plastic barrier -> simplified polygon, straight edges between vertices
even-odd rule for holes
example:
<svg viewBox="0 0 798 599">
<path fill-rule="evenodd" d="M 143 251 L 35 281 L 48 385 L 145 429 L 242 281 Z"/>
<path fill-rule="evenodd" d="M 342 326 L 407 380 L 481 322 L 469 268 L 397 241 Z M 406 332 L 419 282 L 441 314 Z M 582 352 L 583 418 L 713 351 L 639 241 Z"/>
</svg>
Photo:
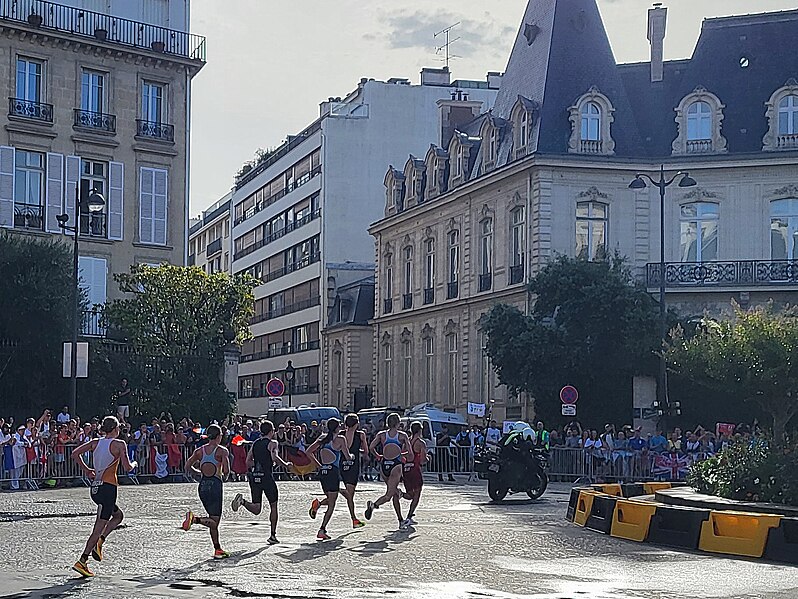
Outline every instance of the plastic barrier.
<svg viewBox="0 0 798 599">
<path fill-rule="evenodd" d="M 584 487 L 576 487 L 571 490 L 570 495 L 569 502 L 566 515 L 567 520 L 573 522 L 579 498 L 581 492 L 588 489 Z"/>
<path fill-rule="evenodd" d="M 646 492 L 643 483 L 627 483 L 621 485 L 622 495 L 625 498 L 631 498 L 646 495 Z"/>
<path fill-rule="evenodd" d="M 702 524 L 710 518 L 710 510 L 706 509 L 687 508 L 672 506 L 657 505 L 655 513 L 651 520 L 647 540 L 658 544 L 695 550 L 698 546 L 701 535 Z"/>
<path fill-rule="evenodd" d="M 623 497 L 622 488 L 621 484 L 599 484 L 597 485 L 592 485 L 593 489 L 615 497 Z"/>
<path fill-rule="evenodd" d="M 777 528 L 771 528 L 768 532 L 768 537 L 764 557 L 770 560 L 790 563 L 798 565 L 798 517 L 782 517 L 780 524 Z"/>
<path fill-rule="evenodd" d="M 574 515 L 574 523 L 580 526 L 585 526 L 592 510 L 594 498 L 600 494 L 596 491 L 588 490 L 582 490 L 579 494 Z"/>
<path fill-rule="evenodd" d="M 590 513 L 585 525 L 587 528 L 601 532 L 605 534 L 609 534 L 611 529 L 615 508 L 616 507 L 617 497 L 605 494 L 600 494 L 594 497 L 591 508 Z"/>
<path fill-rule="evenodd" d="M 644 492 L 649 495 L 654 494 L 660 490 L 673 488 L 671 482 L 649 482 L 647 483 L 643 483 Z"/>
<path fill-rule="evenodd" d="M 728 511 L 712 511 L 708 520 L 702 523 L 699 549 L 704 551 L 759 558 L 763 555 L 770 528 L 778 528 L 782 516 L 765 514 L 757 514 Z"/>
<path fill-rule="evenodd" d="M 648 502 L 621 499 L 617 500 L 610 531 L 610 536 L 640 542 L 645 541 L 648 535 L 652 518 L 658 509 L 656 504 Z"/>
</svg>

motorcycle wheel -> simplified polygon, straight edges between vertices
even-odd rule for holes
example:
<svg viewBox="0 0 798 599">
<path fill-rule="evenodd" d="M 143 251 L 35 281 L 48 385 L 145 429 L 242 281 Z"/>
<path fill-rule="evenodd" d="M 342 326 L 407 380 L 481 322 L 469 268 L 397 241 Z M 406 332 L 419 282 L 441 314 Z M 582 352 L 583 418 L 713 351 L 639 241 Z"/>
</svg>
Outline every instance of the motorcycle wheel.
<svg viewBox="0 0 798 599">
<path fill-rule="evenodd" d="M 508 493 L 509 489 L 505 487 L 501 487 L 497 485 L 491 480 L 489 480 L 488 485 L 488 493 L 491 499 L 495 502 L 501 502 L 505 498 Z"/>
<path fill-rule="evenodd" d="M 548 483 L 548 475 L 544 472 L 540 472 L 535 475 L 538 483 L 535 487 L 526 491 L 529 497 L 534 500 L 539 499 L 544 493 L 547 487 Z"/>
</svg>

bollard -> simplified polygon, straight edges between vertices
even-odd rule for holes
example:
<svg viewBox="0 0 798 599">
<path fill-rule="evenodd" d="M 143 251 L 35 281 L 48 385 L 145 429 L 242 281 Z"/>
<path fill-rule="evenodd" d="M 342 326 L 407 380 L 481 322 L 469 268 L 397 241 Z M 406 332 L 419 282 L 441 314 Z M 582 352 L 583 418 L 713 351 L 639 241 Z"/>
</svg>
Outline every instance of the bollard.
<svg viewBox="0 0 798 599">
<path fill-rule="evenodd" d="M 627 483 L 621 485 L 622 495 L 625 498 L 631 498 L 646 495 L 645 489 L 643 483 Z"/>
<path fill-rule="evenodd" d="M 612 496 L 619 497 L 623 497 L 622 490 L 622 485 L 618 484 L 598 484 L 596 485 L 592 485 L 593 489 Z"/>
</svg>

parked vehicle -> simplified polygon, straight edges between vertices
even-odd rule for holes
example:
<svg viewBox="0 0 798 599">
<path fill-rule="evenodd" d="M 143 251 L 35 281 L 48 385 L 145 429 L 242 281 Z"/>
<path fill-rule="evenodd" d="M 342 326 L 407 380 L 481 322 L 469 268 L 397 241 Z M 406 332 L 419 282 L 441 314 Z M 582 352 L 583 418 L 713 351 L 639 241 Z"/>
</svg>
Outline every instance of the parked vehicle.
<svg viewBox="0 0 798 599">
<path fill-rule="evenodd" d="M 442 431 L 443 425 L 446 425 L 450 436 L 453 439 L 460 431 L 469 426 L 465 417 L 460 414 L 443 411 L 433 407 L 428 404 L 420 404 L 406 411 L 402 421 L 405 426 L 405 429 L 409 430 L 410 423 L 414 421 L 419 421 L 422 425 L 422 435 L 429 450 L 435 447 L 437 435 Z"/>
<path fill-rule="evenodd" d="M 266 418 L 272 421 L 276 425 L 284 423 L 287 418 L 299 424 L 305 424 L 309 426 L 314 421 L 321 424 L 321 421 L 333 418 L 341 419 L 341 413 L 336 407 L 299 406 L 301 407 L 271 409 L 264 415 L 260 418 Z"/>
<path fill-rule="evenodd" d="M 510 493 L 525 493 L 532 499 L 537 499 L 542 496 L 548 486 L 547 465 L 547 452 L 543 449 L 523 444 L 517 447 L 502 447 L 491 445 L 480 446 L 476 449 L 474 459 L 474 468 L 480 479 L 488 481 L 488 494 L 493 501 L 500 502 Z"/>
</svg>

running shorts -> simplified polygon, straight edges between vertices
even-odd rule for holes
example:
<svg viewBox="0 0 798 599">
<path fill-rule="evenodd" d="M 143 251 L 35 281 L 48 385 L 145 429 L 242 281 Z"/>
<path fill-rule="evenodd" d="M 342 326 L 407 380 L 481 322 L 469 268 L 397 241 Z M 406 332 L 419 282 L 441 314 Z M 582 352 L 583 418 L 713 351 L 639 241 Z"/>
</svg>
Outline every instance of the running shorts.
<svg viewBox="0 0 798 599">
<path fill-rule="evenodd" d="M 208 515 L 212 517 L 221 517 L 222 513 L 223 495 L 223 487 L 222 480 L 216 476 L 210 477 L 203 476 L 199 484 L 198 493 L 200 500 Z"/>
<path fill-rule="evenodd" d="M 331 465 L 323 465 L 319 473 L 319 478 L 322 488 L 325 493 L 332 492 L 338 492 L 340 489 L 340 484 L 341 478 L 339 469 L 335 466 Z"/>
<path fill-rule="evenodd" d="M 360 466 L 359 458 L 352 461 L 341 461 L 341 479 L 344 484 L 356 486 L 359 480 Z"/>
<path fill-rule="evenodd" d="M 422 489 L 423 485 L 423 476 L 421 470 L 413 463 L 406 465 L 410 468 L 405 468 L 403 472 L 403 480 L 406 492 L 412 494 Z"/>
<path fill-rule="evenodd" d="M 103 483 L 99 485 L 91 487 L 90 494 L 92 501 L 100 507 L 100 519 L 105 520 L 110 520 L 113 514 L 118 512 L 120 508 L 116 505 L 117 493 L 117 486 L 109 483 Z"/>
<path fill-rule="evenodd" d="M 381 471 L 384 478 L 389 478 L 394 468 L 398 466 L 401 467 L 402 465 L 400 459 L 393 460 L 389 460 L 383 459 L 381 463 Z"/>
<path fill-rule="evenodd" d="M 277 503 L 278 499 L 278 488 L 272 476 L 262 473 L 249 473 L 249 483 L 251 494 L 253 504 L 261 504 L 263 495 L 265 495 L 267 501 L 271 504 Z"/>
</svg>

